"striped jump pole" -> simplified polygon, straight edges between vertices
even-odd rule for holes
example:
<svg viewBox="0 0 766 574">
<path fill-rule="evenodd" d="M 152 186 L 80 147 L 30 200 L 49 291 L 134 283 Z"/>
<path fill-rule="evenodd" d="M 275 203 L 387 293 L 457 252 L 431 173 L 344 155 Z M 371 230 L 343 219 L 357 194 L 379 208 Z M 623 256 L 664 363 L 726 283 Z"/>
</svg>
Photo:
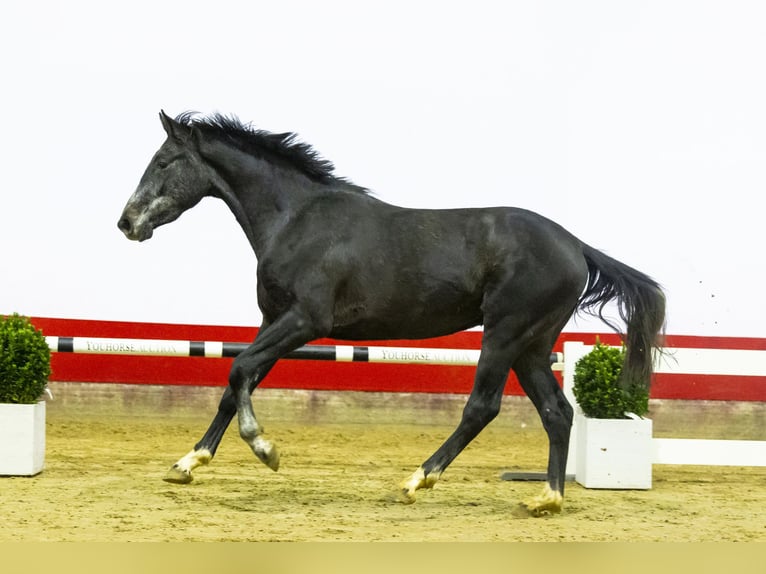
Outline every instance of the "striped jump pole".
<svg viewBox="0 0 766 574">
<path fill-rule="evenodd" d="M 98 354 L 138 356 L 193 357 L 224 358 L 236 357 L 251 344 L 232 342 L 140 339 L 46 336 L 46 340 L 51 351 L 63 353 Z M 478 362 L 480 351 L 471 349 L 457 349 L 369 346 L 329 345 L 305 345 L 283 357 L 288 359 L 401 364 L 414 364 L 468 366 L 475 366 Z M 551 362 L 556 369 L 563 361 L 563 353 L 551 353 Z"/>
</svg>

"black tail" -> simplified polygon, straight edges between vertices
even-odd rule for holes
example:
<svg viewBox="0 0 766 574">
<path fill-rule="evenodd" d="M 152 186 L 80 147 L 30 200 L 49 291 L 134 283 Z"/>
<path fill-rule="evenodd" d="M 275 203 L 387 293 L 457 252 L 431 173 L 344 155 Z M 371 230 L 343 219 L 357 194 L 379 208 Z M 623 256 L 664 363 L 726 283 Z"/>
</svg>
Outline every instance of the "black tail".
<svg viewBox="0 0 766 574">
<path fill-rule="evenodd" d="M 626 353 L 620 384 L 625 388 L 633 384 L 638 384 L 648 389 L 650 384 L 653 367 L 652 346 L 661 346 L 665 320 L 665 297 L 659 284 L 646 275 L 626 265 L 587 245 L 583 245 L 583 252 L 588 268 L 588 283 L 577 307 L 598 317 L 623 337 Z M 611 300 L 616 300 L 620 317 L 628 328 L 624 335 L 620 328 L 604 316 L 604 308 Z"/>
</svg>

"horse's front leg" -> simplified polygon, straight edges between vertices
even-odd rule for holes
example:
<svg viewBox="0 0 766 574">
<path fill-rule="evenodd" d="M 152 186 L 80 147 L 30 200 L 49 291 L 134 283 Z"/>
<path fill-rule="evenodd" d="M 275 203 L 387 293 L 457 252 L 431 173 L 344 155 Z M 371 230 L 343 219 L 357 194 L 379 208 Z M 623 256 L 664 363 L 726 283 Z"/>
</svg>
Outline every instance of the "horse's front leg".
<svg viewBox="0 0 766 574">
<path fill-rule="evenodd" d="M 232 385 L 233 374 L 235 370 L 233 365 L 230 375 L 230 388 L 235 398 L 235 411 L 238 416 L 239 435 L 249 446 L 258 459 L 274 471 L 278 471 L 280 459 L 278 451 L 274 443 L 270 440 L 264 437 L 264 428 L 257 422 L 250 397 L 254 390 L 264 378 L 275 362 L 273 360 L 270 364 L 254 366 L 253 372 L 248 375 L 244 375 L 244 381 L 240 380 L 241 373 L 236 378 L 236 382 Z M 247 391 L 238 391 L 240 383 Z M 246 395 L 246 405 L 243 399 L 242 395 Z"/>
<path fill-rule="evenodd" d="M 231 388 L 227 386 L 220 400 L 218 410 L 207 431 L 193 449 L 175 463 L 169 470 L 163 479 L 167 482 L 178 484 L 187 484 L 193 481 L 193 470 L 201 466 L 209 464 L 215 454 L 224 434 L 236 413 L 236 404 Z M 255 341 L 267 330 L 269 322 L 264 318 Z"/>
<path fill-rule="evenodd" d="M 187 484 L 193 481 L 193 471 L 198 467 L 209 464 L 214 456 L 226 430 L 237 411 L 236 404 L 231 388 L 227 386 L 219 403 L 217 413 L 203 437 L 191 450 L 171 467 L 163 479 L 167 482 L 177 484 Z M 274 448 L 273 453 L 269 459 L 271 463 L 267 462 L 270 467 L 278 466 L 278 457 Z"/>
<path fill-rule="evenodd" d="M 220 401 L 217 413 L 203 438 L 196 444 L 192 450 L 174 464 L 169 470 L 163 479 L 167 482 L 178 484 L 187 484 L 193 481 L 192 471 L 198 467 L 209 463 L 212 459 L 222 438 L 236 411 L 236 407 L 231 390 L 228 386 Z"/>
<path fill-rule="evenodd" d="M 317 337 L 313 323 L 304 315 L 295 309 L 284 314 L 259 335 L 255 342 L 235 358 L 229 377 L 229 384 L 236 409 L 240 436 L 250 447 L 259 460 L 276 471 L 279 466 L 279 455 L 274 443 L 263 436 L 263 429 L 256 419 L 252 404 L 251 395 L 256 386 L 260 383 L 277 360 L 284 355 Z"/>
</svg>

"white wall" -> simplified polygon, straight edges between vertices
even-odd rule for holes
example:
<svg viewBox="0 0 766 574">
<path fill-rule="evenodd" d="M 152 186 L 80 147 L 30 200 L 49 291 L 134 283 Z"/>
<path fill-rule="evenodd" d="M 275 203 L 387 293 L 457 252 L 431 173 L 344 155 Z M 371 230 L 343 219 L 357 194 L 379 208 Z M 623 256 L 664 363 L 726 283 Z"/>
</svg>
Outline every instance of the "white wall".
<svg viewBox="0 0 766 574">
<path fill-rule="evenodd" d="M 164 135 L 156 115 L 162 107 L 172 116 L 186 110 L 231 112 L 263 129 L 296 131 L 336 165 L 338 173 L 373 189 L 381 199 L 402 205 L 440 207 L 506 204 L 530 208 L 557 220 L 587 242 L 656 277 L 669 291 L 669 333 L 764 337 L 762 195 L 766 189 L 766 5 L 758 1 L 530 2 L 258 2 L 72 2 L 14 2 L 5 7 L 0 30 L 2 123 L 0 213 L 0 312 L 78 318 L 246 325 L 260 322 L 254 296 L 255 258 L 224 204 L 209 199 L 143 244 L 126 241 L 115 225 L 123 206 Z M 604 330 L 600 324 L 579 320 L 569 330 Z"/>
</svg>

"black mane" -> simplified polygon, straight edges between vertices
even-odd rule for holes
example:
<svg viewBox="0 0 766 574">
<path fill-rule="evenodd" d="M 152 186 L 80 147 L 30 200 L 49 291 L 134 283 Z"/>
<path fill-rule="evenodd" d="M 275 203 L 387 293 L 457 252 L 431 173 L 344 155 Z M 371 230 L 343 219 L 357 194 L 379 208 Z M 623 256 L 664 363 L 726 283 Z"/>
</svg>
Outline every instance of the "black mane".
<svg viewBox="0 0 766 574">
<path fill-rule="evenodd" d="M 260 156 L 267 156 L 290 165 L 307 176 L 313 181 L 329 185 L 338 185 L 362 193 L 370 193 L 367 189 L 356 185 L 346 179 L 335 175 L 333 163 L 321 157 L 319 153 L 309 145 L 298 140 L 297 134 L 290 132 L 276 134 L 264 130 L 256 129 L 251 125 L 242 123 L 237 117 L 218 113 L 208 116 L 202 116 L 194 112 L 185 112 L 176 117 L 176 121 L 190 128 L 199 130 L 206 136 L 224 141 L 249 154 Z"/>
</svg>

